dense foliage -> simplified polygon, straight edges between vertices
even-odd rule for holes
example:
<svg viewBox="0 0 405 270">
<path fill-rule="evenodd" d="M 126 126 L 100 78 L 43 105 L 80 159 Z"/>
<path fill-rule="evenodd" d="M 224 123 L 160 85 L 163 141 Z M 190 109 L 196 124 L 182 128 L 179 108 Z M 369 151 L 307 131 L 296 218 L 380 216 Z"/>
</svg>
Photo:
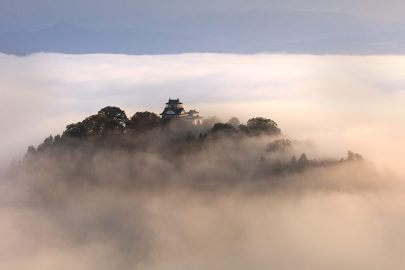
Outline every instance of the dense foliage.
<svg viewBox="0 0 405 270">
<path fill-rule="evenodd" d="M 140 146 L 139 141 L 152 143 L 151 140 L 170 141 L 165 147 L 170 147 L 179 142 L 186 144 L 191 141 L 198 142 L 202 142 L 210 138 L 218 137 L 224 135 L 241 138 L 245 136 L 276 135 L 280 135 L 281 131 L 273 120 L 260 117 L 251 119 L 247 123 L 247 125 L 240 125 L 238 118 L 233 118 L 227 123 L 220 123 L 218 119 L 214 118 L 215 123 L 209 120 L 203 125 L 194 126 L 179 119 L 173 119 L 171 120 L 163 119 L 154 113 L 150 112 L 136 112 L 129 120 L 124 111 L 116 107 L 105 107 L 96 114 L 88 117 L 80 122 L 68 125 L 62 135 L 50 136 L 44 140 L 45 141 L 36 148 L 31 145 L 28 150 L 28 154 L 33 154 L 51 150 L 58 147 L 65 146 L 77 146 L 91 143 L 96 144 L 100 147 L 120 148 L 127 147 L 132 149 Z"/>
</svg>

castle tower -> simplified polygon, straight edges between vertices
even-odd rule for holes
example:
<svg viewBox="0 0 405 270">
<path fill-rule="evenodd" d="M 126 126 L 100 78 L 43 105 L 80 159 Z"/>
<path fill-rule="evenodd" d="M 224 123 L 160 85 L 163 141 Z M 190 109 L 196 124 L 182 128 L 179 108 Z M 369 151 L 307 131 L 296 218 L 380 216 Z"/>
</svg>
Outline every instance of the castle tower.
<svg viewBox="0 0 405 270">
<path fill-rule="evenodd" d="M 169 119 L 177 117 L 183 117 L 187 115 L 187 114 L 184 109 L 181 102 L 180 103 L 179 99 L 169 99 L 169 101 L 167 102 L 163 112 L 159 115 L 162 115 L 162 118 L 167 119 Z"/>
<path fill-rule="evenodd" d="M 160 115 L 165 119 L 180 118 L 185 121 L 193 125 L 201 125 L 203 122 L 203 118 L 199 116 L 199 112 L 195 110 L 191 110 L 187 112 L 183 107 L 183 103 L 181 103 L 179 99 L 170 99 L 170 97 L 168 102 L 167 102 L 163 112 Z"/>
</svg>

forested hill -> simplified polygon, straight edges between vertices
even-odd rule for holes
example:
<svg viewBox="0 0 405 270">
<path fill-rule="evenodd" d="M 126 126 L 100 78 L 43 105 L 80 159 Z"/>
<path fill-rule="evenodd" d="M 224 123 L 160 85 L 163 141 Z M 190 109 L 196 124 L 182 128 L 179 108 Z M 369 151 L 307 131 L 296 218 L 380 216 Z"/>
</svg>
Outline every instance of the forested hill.
<svg viewBox="0 0 405 270">
<path fill-rule="evenodd" d="M 88 117 L 80 122 L 68 125 L 62 134 L 48 137 L 38 147 L 30 146 L 23 160 L 12 165 L 9 175 L 13 178 L 22 178 L 21 173 L 39 181 L 70 183 L 99 183 L 118 184 L 118 186 L 133 186 L 170 183 L 175 184 L 182 183 L 215 186 L 227 186 L 231 183 L 250 182 L 282 183 L 279 179 L 300 174 L 307 171 L 313 171 L 342 166 L 346 164 L 361 163 L 362 157 L 349 151 L 347 158 L 337 159 L 324 158 L 312 159 L 304 151 L 311 149 L 304 143 L 288 139 L 282 132 L 275 121 L 261 117 L 252 118 L 243 124 L 235 117 L 223 123 L 215 117 L 206 119 L 202 125 L 194 125 L 179 119 L 166 120 L 151 112 L 137 112 L 129 119 L 124 111 L 116 107 L 105 107 L 96 114 Z"/>
<path fill-rule="evenodd" d="M 41 144 L 36 148 L 33 146 L 28 147 L 28 154 L 39 154 L 43 152 L 52 151 L 60 147 L 96 146 L 100 148 L 130 149 L 134 151 L 140 148 L 144 149 L 155 148 L 159 145 L 166 148 L 172 152 L 178 153 L 190 150 L 192 146 L 196 146 L 206 140 L 213 138 L 225 137 L 234 139 L 238 138 L 258 136 L 262 135 L 275 136 L 281 135 L 281 131 L 273 120 L 260 117 L 253 118 L 248 121 L 246 125 L 240 123 L 238 119 L 234 117 L 225 123 L 221 123 L 219 119 L 213 117 L 206 119 L 202 125 L 193 125 L 180 119 L 163 119 L 153 112 L 137 112 L 132 117 L 128 118 L 125 112 L 117 107 L 105 107 L 96 114 L 88 117 L 80 122 L 68 125 L 62 135 L 50 136 Z"/>
</svg>

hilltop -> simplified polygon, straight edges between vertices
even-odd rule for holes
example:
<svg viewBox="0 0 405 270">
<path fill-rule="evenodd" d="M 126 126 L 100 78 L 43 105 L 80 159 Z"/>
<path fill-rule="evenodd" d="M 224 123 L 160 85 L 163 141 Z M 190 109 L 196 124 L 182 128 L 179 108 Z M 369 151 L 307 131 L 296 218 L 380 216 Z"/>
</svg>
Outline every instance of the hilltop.
<svg viewBox="0 0 405 270">
<path fill-rule="evenodd" d="M 275 121 L 261 117 L 255 117 L 242 124 L 235 117 L 224 123 L 215 118 L 209 118 L 199 125 L 194 125 L 179 118 L 165 119 L 152 112 L 138 112 L 128 118 L 125 112 L 117 107 L 105 107 L 96 114 L 92 115 L 77 123 L 69 124 L 61 135 L 49 136 L 38 147 L 30 146 L 23 160 L 14 164 L 9 174 L 14 178 L 19 178 L 23 172 L 33 178 L 54 182 L 98 184 L 103 183 L 121 186 L 147 186 L 151 183 L 214 186 L 218 187 L 233 184 L 253 182 L 271 183 L 271 185 L 283 183 L 280 179 L 295 177 L 305 172 L 342 166 L 341 165 L 361 162 L 363 158 L 358 154 L 349 151 L 347 158 L 337 159 L 326 158 L 312 159 L 305 152 L 299 152 L 306 148 L 305 144 L 288 139 L 282 132 Z"/>
</svg>

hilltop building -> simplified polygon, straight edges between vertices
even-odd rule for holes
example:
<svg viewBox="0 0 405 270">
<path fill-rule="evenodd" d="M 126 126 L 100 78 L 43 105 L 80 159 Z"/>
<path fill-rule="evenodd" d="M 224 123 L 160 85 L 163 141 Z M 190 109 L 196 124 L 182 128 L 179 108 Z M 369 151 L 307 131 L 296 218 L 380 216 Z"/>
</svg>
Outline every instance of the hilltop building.
<svg viewBox="0 0 405 270">
<path fill-rule="evenodd" d="M 186 120 L 191 122 L 194 125 L 202 125 L 203 123 L 203 119 L 200 115 L 199 117 L 199 112 L 193 109 L 188 112 L 187 111 L 187 116 L 185 118 Z"/>
<path fill-rule="evenodd" d="M 185 121 L 189 122 L 194 125 L 201 125 L 203 121 L 203 117 L 199 116 L 199 112 L 193 109 L 194 110 L 187 111 L 184 109 L 183 104 L 179 99 L 170 99 L 170 97 L 168 102 L 167 102 L 163 112 L 160 115 L 165 119 L 179 118 Z"/>
</svg>

